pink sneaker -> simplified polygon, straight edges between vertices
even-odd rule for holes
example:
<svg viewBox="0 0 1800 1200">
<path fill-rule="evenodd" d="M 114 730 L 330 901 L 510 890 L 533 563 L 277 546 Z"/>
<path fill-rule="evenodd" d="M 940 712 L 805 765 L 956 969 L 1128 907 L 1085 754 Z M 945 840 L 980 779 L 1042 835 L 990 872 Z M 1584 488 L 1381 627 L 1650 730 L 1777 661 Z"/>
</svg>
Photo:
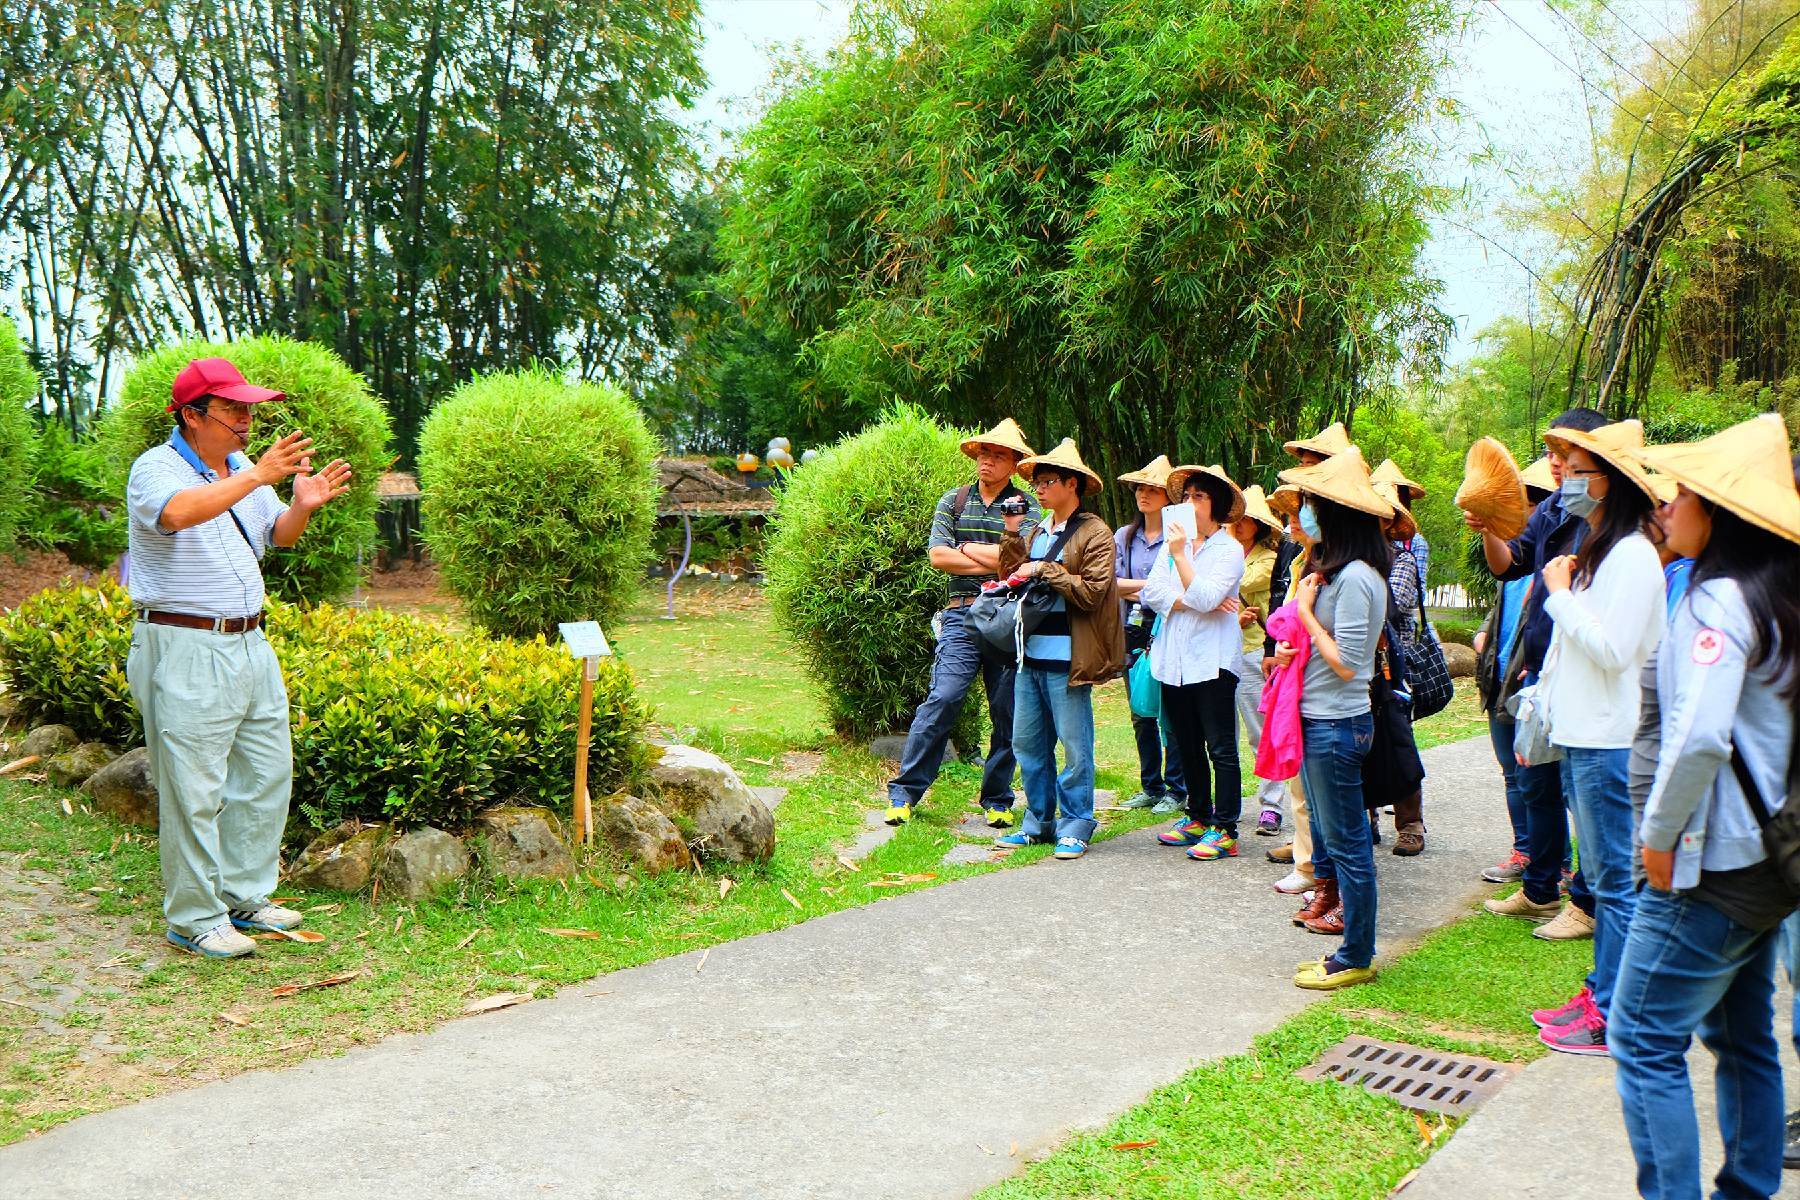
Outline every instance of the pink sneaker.
<svg viewBox="0 0 1800 1200">
<path fill-rule="evenodd" d="M 1541 1028 L 1555 1028 L 1569 1025 L 1582 1016 L 1592 1007 L 1592 992 L 1585 984 L 1574 997 L 1563 1005 L 1557 1008 L 1536 1010 L 1531 1013 L 1531 1020 Z"/>
<path fill-rule="evenodd" d="M 1588 1001 L 1582 1014 L 1566 1025 L 1546 1027 L 1540 1030 L 1539 1040 L 1553 1051 L 1569 1054 L 1591 1056 L 1610 1056 L 1606 1041 L 1606 1023 L 1592 1002 Z"/>
</svg>

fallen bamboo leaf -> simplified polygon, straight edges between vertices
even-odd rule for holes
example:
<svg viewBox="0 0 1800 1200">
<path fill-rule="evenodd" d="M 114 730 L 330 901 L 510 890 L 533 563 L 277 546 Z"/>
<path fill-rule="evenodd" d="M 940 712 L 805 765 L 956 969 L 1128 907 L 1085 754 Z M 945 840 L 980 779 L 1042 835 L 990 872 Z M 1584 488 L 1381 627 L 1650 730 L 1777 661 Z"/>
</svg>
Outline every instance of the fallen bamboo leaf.
<svg viewBox="0 0 1800 1200">
<path fill-rule="evenodd" d="M 695 973 L 698 974 L 703 968 L 710 954 L 710 948 L 703 950 L 695 968 Z"/>
<path fill-rule="evenodd" d="M 860 868 L 859 864 L 843 855 L 838 855 L 836 861 L 846 869 L 852 872 L 859 872 Z"/>
<path fill-rule="evenodd" d="M 768 767 L 774 766 L 773 761 L 749 756 L 746 760 L 747 762 Z"/>
<path fill-rule="evenodd" d="M 361 976 L 361 971 L 352 971 L 345 973 L 327 977 L 314 981 L 302 983 L 281 985 L 271 989 L 271 996 L 278 998 L 284 998 L 304 991 L 339 986 Z"/>
<path fill-rule="evenodd" d="M 551 936 L 572 938 L 601 939 L 606 936 L 598 930 L 566 928 L 551 928 L 539 927 L 538 932 Z"/>
<path fill-rule="evenodd" d="M 721 878 L 719 883 L 718 894 L 720 899 L 724 899 L 735 885 L 734 881 L 729 878 Z"/>
<path fill-rule="evenodd" d="M 378 876 L 373 883 L 370 898 L 371 907 L 375 904 L 378 899 L 381 881 Z"/>
<path fill-rule="evenodd" d="M 783 896 L 794 908 L 798 910 L 802 909 L 802 904 L 786 889 L 784 888 L 780 890 Z"/>
<path fill-rule="evenodd" d="M 689 932 L 676 935 L 678 940 L 685 940 L 703 937 L 705 933 L 696 931 L 697 932 Z"/>
<path fill-rule="evenodd" d="M 217 1019 L 240 1028 L 248 1028 L 252 1025 L 249 1019 L 239 1014 L 227 1011 L 221 1011 L 215 1014 Z"/>
<path fill-rule="evenodd" d="M 453 947 L 453 950 L 461 950 L 465 948 L 475 940 L 485 929 L 477 929 L 470 932 Z"/>
<path fill-rule="evenodd" d="M 340 912 L 342 907 L 341 903 L 333 903 L 331 904 L 319 905 L 311 907 L 307 911 L 324 915 L 335 915 Z"/>
<path fill-rule="evenodd" d="M 307 1038 L 297 1041 L 283 1044 L 279 1046 L 273 1047 L 273 1052 L 281 1052 L 306 1046 L 311 1044 L 313 1039 Z"/>
<path fill-rule="evenodd" d="M 0 767 L 0 776 L 9 775 L 33 765 L 42 760 L 43 755 L 30 755 L 12 761 Z"/>
<path fill-rule="evenodd" d="M 469 1002 L 463 1010 L 465 1014 L 477 1014 L 512 1006 L 531 1000 L 532 994 L 528 992 L 504 992 L 491 995 Z"/>
<path fill-rule="evenodd" d="M 325 942 L 327 939 L 326 935 L 317 931 L 297 929 L 293 930 L 278 930 L 270 931 L 279 938 L 307 944 L 316 944 Z"/>
<path fill-rule="evenodd" d="M 819 890 L 822 894 L 831 895 L 835 895 L 842 891 L 843 887 L 821 885 Z"/>
<path fill-rule="evenodd" d="M 1416 1124 L 1424 1145 L 1429 1147 L 1433 1140 L 1432 1132 L 1421 1114 L 1416 1110 L 1409 1110 Z"/>
<path fill-rule="evenodd" d="M 405 914 L 398 914 L 396 918 L 393 929 L 393 933 L 398 934 L 402 927 L 405 918 Z"/>
<path fill-rule="evenodd" d="M 981 1150 L 991 1156 L 995 1153 L 991 1149 L 980 1143 L 976 1143 L 977 1148 Z"/>
<path fill-rule="evenodd" d="M 1133 1150 L 1151 1147 L 1157 1144 L 1158 1139 L 1149 1139 L 1151 1140 L 1120 1142 L 1109 1147 L 1114 1150 Z"/>
<path fill-rule="evenodd" d="M 271 898 L 271 903 L 283 905 L 291 905 L 301 903 L 301 897 L 281 896 Z"/>
<path fill-rule="evenodd" d="M 902 887 L 937 879 L 936 873 L 924 873 L 897 877 L 893 877 L 870 881 L 865 885 L 872 888 L 883 888 Z"/>
<path fill-rule="evenodd" d="M 1016 1157 L 1018 1150 L 1018 1144 L 1015 1139 L 1009 1143 L 1008 1157 Z"/>
<path fill-rule="evenodd" d="M 73 808 L 70 799 L 66 796 L 61 798 L 61 807 L 66 816 L 73 816 Z"/>
</svg>

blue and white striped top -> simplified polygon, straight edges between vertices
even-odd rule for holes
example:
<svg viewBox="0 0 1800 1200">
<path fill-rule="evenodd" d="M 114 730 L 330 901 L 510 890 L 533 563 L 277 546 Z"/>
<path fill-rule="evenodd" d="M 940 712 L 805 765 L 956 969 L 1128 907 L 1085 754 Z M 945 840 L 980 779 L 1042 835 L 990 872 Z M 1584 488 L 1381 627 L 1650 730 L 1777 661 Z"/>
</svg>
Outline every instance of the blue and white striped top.
<svg viewBox="0 0 1800 1200">
<path fill-rule="evenodd" d="M 1025 642 L 1023 659 L 1024 665 L 1047 671 L 1067 673 L 1071 666 L 1072 644 L 1066 597 L 1057 591 L 1051 607 Z M 1061 533 L 1067 522 L 1052 526 L 1048 518 L 1040 525 L 1031 543 L 1030 554 L 1035 559 L 1047 554 L 1057 535 Z M 1060 548 L 1052 561 L 1062 561 L 1065 547 Z"/>
<path fill-rule="evenodd" d="M 262 610 L 265 593 L 258 563 L 270 543 L 275 522 L 287 509 L 270 486 L 260 486 L 213 520 L 173 533 L 160 527 L 161 513 L 175 493 L 216 481 L 219 477 L 194 453 L 177 430 L 168 442 L 146 451 L 133 462 L 127 485 L 129 571 L 128 584 L 134 607 L 213 617 L 242 617 Z M 227 460 L 232 473 L 251 468 L 250 460 L 234 453 Z"/>
</svg>

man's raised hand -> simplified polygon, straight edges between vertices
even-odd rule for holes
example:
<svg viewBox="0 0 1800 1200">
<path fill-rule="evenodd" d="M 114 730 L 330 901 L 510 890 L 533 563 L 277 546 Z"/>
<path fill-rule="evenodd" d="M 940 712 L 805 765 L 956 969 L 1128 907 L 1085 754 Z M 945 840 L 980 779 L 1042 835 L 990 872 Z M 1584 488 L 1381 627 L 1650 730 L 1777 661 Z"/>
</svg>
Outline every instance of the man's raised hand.
<svg viewBox="0 0 1800 1200">
<path fill-rule="evenodd" d="M 293 485 L 293 505 L 311 512 L 349 491 L 351 468 L 342 460 L 334 460 L 316 474 L 308 474 L 309 461 L 303 461 L 299 472 L 295 474 Z"/>
<path fill-rule="evenodd" d="M 308 454 L 312 441 L 302 431 L 295 431 L 282 437 L 269 447 L 257 461 L 252 470 L 260 482 L 273 485 L 288 477 L 305 472 L 309 464 Z"/>
</svg>

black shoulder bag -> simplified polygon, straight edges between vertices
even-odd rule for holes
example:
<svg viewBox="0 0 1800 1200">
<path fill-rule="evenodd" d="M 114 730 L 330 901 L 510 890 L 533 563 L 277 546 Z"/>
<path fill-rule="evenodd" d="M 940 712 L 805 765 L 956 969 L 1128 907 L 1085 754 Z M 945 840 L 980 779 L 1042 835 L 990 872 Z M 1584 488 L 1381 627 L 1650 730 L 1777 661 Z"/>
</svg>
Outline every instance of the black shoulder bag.
<svg viewBox="0 0 1800 1200">
<path fill-rule="evenodd" d="M 1795 800 L 1795 750 L 1800 747 L 1791 746 L 1787 780 L 1789 792 L 1780 808 L 1771 814 L 1733 738 L 1731 746 L 1731 765 L 1740 786 L 1762 830 L 1764 847 L 1768 860 L 1790 895 L 1800 902 L 1800 803 Z"/>
<path fill-rule="evenodd" d="M 975 627 L 983 652 L 1016 663 L 1022 658 L 1024 641 L 1041 623 L 1055 602 L 1055 590 L 1039 578 L 1033 577 L 1020 586 L 1002 585 L 991 591 L 985 591 L 969 606 L 969 620 Z M 1076 528 L 1080 514 L 1076 514 L 1053 541 L 1042 560 L 1054 560 L 1061 552 Z"/>
</svg>

